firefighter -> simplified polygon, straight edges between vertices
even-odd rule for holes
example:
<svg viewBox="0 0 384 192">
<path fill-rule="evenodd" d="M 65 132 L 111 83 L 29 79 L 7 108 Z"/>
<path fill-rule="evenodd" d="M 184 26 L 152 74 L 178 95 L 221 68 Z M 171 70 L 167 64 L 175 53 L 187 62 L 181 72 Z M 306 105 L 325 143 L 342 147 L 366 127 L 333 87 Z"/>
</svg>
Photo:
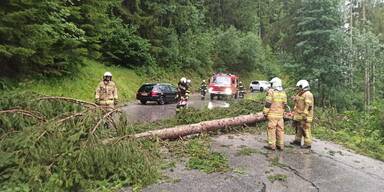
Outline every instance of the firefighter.
<svg viewBox="0 0 384 192">
<path fill-rule="evenodd" d="M 238 86 L 239 91 L 244 91 L 245 90 L 242 82 L 240 80 Z"/>
<path fill-rule="evenodd" d="M 242 82 L 240 81 L 239 80 L 238 87 L 238 94 L 239 98 L 244 98 L 245 93 L 245 89 Z"/>
<path fill-rule="evenodd" d="M 205 97 L 207 90 L 207 85 L 206 80 L 203 80 L 200 86 L 200 92 L 202 99 Z"/>
<path fill-rule="evenodd" d="M 116 106 L 118 102 L 118 99 L 117 88 L 115 84 L 112 80 L 112 74 L 109 72 L 105 72 L 103 76 L 103 79 L 98 85 L 95 96 L 96 102 L 98 105 L 109 108 L 114 108 L 115 104 Z"/>
<path fill-rule="evenodd" d="M 188 100 L 189 92 L 189 87 L 187 79 L 184 77 L 182 77 L 179 82 L 178 84 L 177 91 L 178 95 L 177 95 L 180 100 L 182 97 L 186 97 Z"/>
<path fill-rule="evenodd" d="M 309 84 L 307 80 L 299 80 L 296 85 L 298 91 L 296 95 L 292 97 L 295 104 L 293 114 L 293 125 L 296 129 L 296 133 L 295 140 L 290 144 L 300 146 L 303 148 L 310 149 L 312 142 L 311 129 L 311 125 L 313 121 L 314 101 L 313 95 L 310 91 Z M 301 141 L 304 137 L 304 144 L 305 145 L 301 146 Z"/>
<path fill-rule="evenodd" d="M 282 83 L 281 79 L 275 77 L 270 81 L 271 85 L 271 89 L 268 90 L 266 98 L 265 105 L 263 112 L 264 116 L 268 119 L 268 124 L 267 133 L 268 145 L 264 148 L 271 150 L 275 150 L 276 148 L 280 150 L 284 150 L 284 120 L 283 118 L 285 109 L 287 106 L 287 97 L 285 91 L 283 90 Z"/>
<path fill-rule="evenodd" d="M 206 90 L 207 89 L 207 85 L 206 80 L 203 80 L 200 86 L 200 90 Z"/>
</svg>

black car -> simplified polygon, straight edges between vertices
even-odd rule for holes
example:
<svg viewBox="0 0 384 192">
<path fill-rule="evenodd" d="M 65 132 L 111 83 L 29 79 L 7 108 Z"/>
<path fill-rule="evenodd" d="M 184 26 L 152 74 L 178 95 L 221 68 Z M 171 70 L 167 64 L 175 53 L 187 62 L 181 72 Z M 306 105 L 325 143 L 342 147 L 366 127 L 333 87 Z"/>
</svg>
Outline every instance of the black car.
<svg viewBox="0 0 384 192">
<path fill-rule="evenodd" d="M 143 85 L 142 85 L 137 92 L 136 98 L 143 104 L 145 104 L 149 101 L 155 101 L 159 104 L 162 105 L 166 103 L 171 103 L 176 102 L 177 88 L 173 85 L 166 83 L 147 83 Z"/>
</svg>

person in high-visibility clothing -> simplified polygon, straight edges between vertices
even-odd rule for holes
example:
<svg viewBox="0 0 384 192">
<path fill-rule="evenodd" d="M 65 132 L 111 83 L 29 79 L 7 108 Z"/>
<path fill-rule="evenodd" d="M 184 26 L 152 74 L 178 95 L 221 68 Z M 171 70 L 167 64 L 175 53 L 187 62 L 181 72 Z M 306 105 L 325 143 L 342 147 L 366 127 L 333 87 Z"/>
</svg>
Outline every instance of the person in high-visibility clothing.
<svg viewBox="0 0 384 192">
<path fill-rule="evenodd" d="M 118 103 L 118 96 L 116 84 L 112 81 L 112 74 L 109 72 L 105 72 L 103 76 L 103 80 L 98 84 L 95 95 L 96 103 L 97 104 L 103 107 L 112 108 Z"/>
<path fill-rule="evenodd" d="M 296 129 L 296 133 L 295 140 L 291 144 L 300 146 L 303 148 L 310 149 L 312 142 L 311 129 L 311 125 L 313 121 L 314 101 L 313 95 L 310 91 L 309 84 L 307 80 L 299 80 L 296 85 L 298 92 L 293 98 L 295 104 L 293 114 L 293 125 Z M 301 145 L 302 138 L 304 138 L 304 145 L 302 147 Z"/>
<path fill-rule="evenodd" d="M 266 100 L 264 110 L 263 108 L 263 113 L 268 120 L 267 136 L 268 142 L 268 146 L 264 147 L 270 150 L 275 150 L 276 148 L 280 150 L 284 150 L 284 112 L 287 106 L 287 96 L 282 86 L 282 80 L 276 77 L 270 81 L 271 87 L 267 92 Z"/>
</svg>

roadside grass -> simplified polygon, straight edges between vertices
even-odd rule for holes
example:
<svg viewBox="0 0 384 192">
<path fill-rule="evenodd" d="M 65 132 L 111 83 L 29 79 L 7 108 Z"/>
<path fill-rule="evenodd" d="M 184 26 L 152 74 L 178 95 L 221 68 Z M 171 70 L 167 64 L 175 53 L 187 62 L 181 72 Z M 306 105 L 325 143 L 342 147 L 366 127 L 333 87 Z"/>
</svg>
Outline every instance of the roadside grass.
<svg viewBox="0 0 384 192">
<path fill-rule="evenodd" d="M 189 159 L 187 163 L 187 167 L 193 169 L 197 169 L 207 173 L 218 172 L 226 172 L 230 170 L 229 167 L 228 160 L 223 154 L 216 152 L 212 152 L 210 149 L 209 140 L 206 138 L 196 138 L 198 139 L 193 139 L 188 142 L 187 147 L 187 153 L 189 157 Z"/>
<path fill-rule="evenodd" d="M 98 84 L 102 79 L 104 72 L 109 71 L 113 74 L 113 81 L 115 81 L 118 89 L 118 93 L 121 101 L 127 101 L 133 99 L 138 88 L 145 80 L 145 78 L 139 76 L 132 70 L 116 66 L 108 66 L 89 60 L 85 60 L 85 66 L 81 67 L 79 73 L 70 77 L 35 79 L 18 83 L 11 91 L 14 92 L 18 92 L 29 91 L 38 93 L 43 95 L 58 96 L 62 96 L 75 98 L 88 101 L 93 101 L 94 99 L 95 90 Z"/>
<path fill-rule="evenodd" d="M 248 147 L 243 147 L 245 148 L 240 148 L 242 149 L 238 150 L 235 156 L 253 156 L 251 155 L 259 153 L 261 152 L 257 149 Z"/>
<path fill-rule="evenodd" d="M 151 75 L 139 70 L 135 70 L 117 66 L 107 66 L 92 60 L 84 60 L 85 65 L 78 70 L 80 71 L 71 76 L 52 78 L 43 77 L 45 78 L 35 77 L 35 78 L 18 82 L 11 80 L 0 79 L 0 90 L 3 89 L 7 92 L 12 92 L 16 93 L 23 92 L 33 92 L 44 95 L 55 96 L 61 96 L 74 98 L 89 101 L 94 101 L 95 90 L 98 84 L 102 79 L 103 74 L 107 71 L 110 71 L 113 75 L 113 81 L 115 81 L 118 89 L 118 93 L 120 102 L 124 102 L 134 100 L 136 95 L 136 92 L 141 85 L 146 82 L 166 82 L 176 85 L 181 76 L 185 76 L 192 79 L 193 88 L 199 89 L 201 79 L 198 75 L 193 73 L 194 72 L 186 73 L 178 72 L 172 73 L 159 69 Z"/>
<path fill-rule="evenodd" d="M 271 175 L 267 177 L 269 181 L 273 183 L 273 182 L 277 181 L 281 181 L 283 182 L 287 181 L 288 177 L 287 175 L 281 174 L 274 174 L 276 175 Z"/>
<path fill-rule="evenodd" d="M 315 137 L 320 139 L 325 140 L 331 141 L 342 145 L 360 154 L 368 156 L 379 160 L 384 161 L 384 144 L 377 139 L 373 137 L 368 137 L 356 134 L 348 130 L 338 130 L 336 131 L 322 126 L 318 126 L 314 128 L 313 133 Z"/>
<path fill-rule="evenodd" d="M 332 109 L 318 109 L 316 115 L 315 122 L 313 130 L 313 135 L 317 138 L 334 142 L 342 145 L 360 154 L 368 156 L 379 160 L 384 161 L 384 145 L 383 140 L 380 136 L 379 132 L 380 130 L 375 123 L 376 119 L 376 114 L 372 115 L 362 112 L 350 112 L 338 113 Z"/>
</svg>

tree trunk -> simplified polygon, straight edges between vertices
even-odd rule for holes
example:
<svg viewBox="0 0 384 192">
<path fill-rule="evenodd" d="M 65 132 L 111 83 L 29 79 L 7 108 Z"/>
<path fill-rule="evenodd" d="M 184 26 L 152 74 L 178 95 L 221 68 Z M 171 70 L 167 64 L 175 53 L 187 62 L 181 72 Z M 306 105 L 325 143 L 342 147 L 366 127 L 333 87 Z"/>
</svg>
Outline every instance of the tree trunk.
<svg viewBox="0 0 384 192">
<path fill-rule="evenodd" d="M 156 137 L 162 139 L 176 139 L 185 136 L 198 133 L 205 132 L 213 131 L 218 129 L 223 128 L 234 126 L 238 126 L 246 124 L 250 124 L 258 122 L 265 120 L 263 113 L 256 113 L 258 114 L 244 115 L 240 116 L 231 118 L 227 118 L 202 122 L 194 124 L 186 125 L 182 125 L 170 128 L 163 129 L 159 130 L 149 131 L 141 133 L 136 134 L 132 137 L 139 138 L 149 138 Z"/>
<path fill-rule="evenodd" d="M 199 133 L 212 131 L 224 128 L 235 126 L 240 126 L 259 122 L 267 120 L 261 111 L 259 113 L 247 115 L 243 115 L 235 117 L 219 119 L 201 122 L 199 123 L 187 125 L 180 125 L 175 127 L 167 128 L 139 133 L 132 135 L 128 135 L 120 137 L 111 138 L 103 140 L 102 143 L 107 144 L 117 142 L 126 138 L 147 139 L 153 138 L 166 139 L 175 139 L 180 138 L 185 136 Z M 292 119 L 292 113 L 284 113 L 284 119 Z"/>
</svg>

